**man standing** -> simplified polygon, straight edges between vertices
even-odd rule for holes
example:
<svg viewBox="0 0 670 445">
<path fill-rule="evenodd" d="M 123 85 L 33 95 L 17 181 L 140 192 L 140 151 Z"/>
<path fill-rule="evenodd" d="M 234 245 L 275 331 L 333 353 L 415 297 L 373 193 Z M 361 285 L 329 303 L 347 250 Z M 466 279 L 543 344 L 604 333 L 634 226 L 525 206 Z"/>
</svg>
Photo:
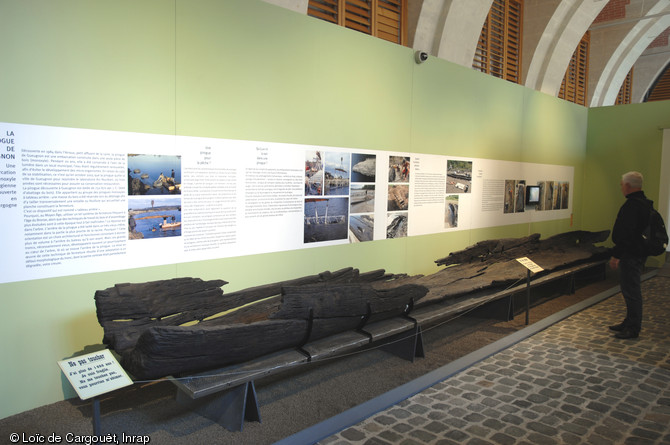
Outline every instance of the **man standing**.
<svg viewBox="0 0 670 445">
<path fill-rule="evenodd" d="M 609 264 L 612 269 L 619 270 L 621 291 L 626 304 L 626 316 L 623 322 L 608 328 L 616 332 L 615 337 L 622 339 L 638 338 L 641 329 L 642 315 L 641 275 L 646 259 L 642 242 L 642 232 L 649 222 L 650 209 L 654 203 L 647 198 L 642 190 L 643 176 L 638 172 L 632 171 L 622 175 L 621 184 L 621 190 L 626 199 L 619 211 L 612 232 L 612 240 L 615 244 Z"/>
</svg>

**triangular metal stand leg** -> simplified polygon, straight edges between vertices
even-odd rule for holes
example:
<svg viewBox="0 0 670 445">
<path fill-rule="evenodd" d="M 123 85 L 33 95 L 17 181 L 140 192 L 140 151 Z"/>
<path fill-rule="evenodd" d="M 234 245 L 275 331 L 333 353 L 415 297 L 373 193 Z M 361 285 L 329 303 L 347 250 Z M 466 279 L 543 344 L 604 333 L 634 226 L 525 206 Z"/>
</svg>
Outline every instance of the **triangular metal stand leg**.
<svg viewBox="0 0 670 445">
<path fill-rule="evenodd" d="M 421 327 L 417 324 L 416 341 L 414 357 L 425 358 L 425 352 L 424 347 Z"/>
<path fill-rule="evenodd" d="M 575 273 L 569 275 L 568 282 L 567 295 L 571 295 L 575 294 L 576 290 L 575 279 Z"/>
<path fill-rule="evenodd" d="M 413 331 L 402 333 L 389 338 L 385 344 L 380 348 L 385 351 L 389 352 L 406 360 L 413 362 L 416 357 L 425 357 L 422 333 L 420 326 L 416 325 Z"/>
<path fill-rule="evenodd" d="M 188 406 L 197 413 L 223 426 L 230 431 L 243 431 L 244 420 L 261 422 L 259 406 L 256 394 L 254 382 L 252 381 L 220 393 L 194 400 L 180 390 L 177 393 L 177 401 Z"/>
<path fill-rule="evenodd" d="M 246 398 L 246 408 L 244 411 L 244 417 L 246 421 L 254 421 L 261 422 L 260 409 L 255 389 L 254 381 L 251 381 L 247 383 L 248 388 Z"/>
<path fill-rule="evenodd" d="M 93 426 L 94 436 L 100 437 L 102 435 L 101 424 L 101 417 L 100 400 L 95 396 L 92 401 L 93 415 Z"/>
<path fill-rule="evenodd" d="M 471 317 L 489 319 L 504 321 L 510 321 L 514 319 L 514 299 L 512 295 L 510 295 L 487 303 L 482 306 L 470 311 L 464 314 L 467 317 Z"/>
</svg>

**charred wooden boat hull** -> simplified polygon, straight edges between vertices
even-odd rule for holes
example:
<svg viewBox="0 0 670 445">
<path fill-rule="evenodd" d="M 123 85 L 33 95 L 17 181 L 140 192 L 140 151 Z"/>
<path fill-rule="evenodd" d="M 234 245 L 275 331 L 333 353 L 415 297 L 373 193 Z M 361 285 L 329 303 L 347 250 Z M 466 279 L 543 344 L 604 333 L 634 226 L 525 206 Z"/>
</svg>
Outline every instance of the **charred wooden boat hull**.
<svg viewBox="0 0 670 445">
<path fill-rule="evenodd" d="M 607 239 L 610 231 L 596 232 L 574 231 L 541 240 L 538 234 L 523 238 L 484 241 L 435 262 L 446 268 L 427 276 L 387 275 L 382 269 L 363 274 L 351 268 L 250 288 L 224 295 L 220 287 L 227 283 L 222 280 L 203 281 L 192 277 L 136 284 L 121 284 L 95 293 L 98 320 L 106 332 L 102 341 L 121 355 L 121 363 L 136 379 L 153 379 L 169 375 L 195 372 L 240 363 L 287 348 L 299 348 L 309 342 L 349 330 L 363 328 L 367 323 L 408 314 L 413 308 L 432 304 L 510 285 L 526 276 L 527 271 L 515 258 L 529 256 L 548 272 L 609 256 L 609 249 L 593 245 Z"/>
<path fill-rule="evenodd" d="M 273 312 L 265 314 L 266 319 L 248 323 L 228 323 L 226 317 L 192 325 L 157 325 L 141 328 L 136 326 L 122 335 L 118 333 L 105 337 L 110 341 L 114 341 L 120 350 L 122 366 L 137 379 L 154 379 L 168 375 L 198 371 L 205 369 L 239 363 L 283 349 L 300 347 L 310 341 L 320 339 L 344 331 L 363 327 L 368 321 L 394 317 L 403 314 L 419 299 L 427 293 L 427 289 L 420 285 L 408 284 L 385 290 L 375 290 L 370 283 L 323 283 L 282 287 L 281 292 L 282 301 Z M 135 336 L 134 344 L 128 346 Z"/>
</svg>

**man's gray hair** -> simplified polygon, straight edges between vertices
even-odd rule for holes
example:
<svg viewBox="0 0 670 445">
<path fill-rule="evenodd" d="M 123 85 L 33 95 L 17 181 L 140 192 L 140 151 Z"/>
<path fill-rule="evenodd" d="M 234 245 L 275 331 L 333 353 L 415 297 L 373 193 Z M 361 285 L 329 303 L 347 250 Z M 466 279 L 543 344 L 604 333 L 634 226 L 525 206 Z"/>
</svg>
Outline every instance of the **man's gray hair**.
<svg viewBox="0 0 670 445">
<path fill-rule="evenodd" d="M 641 189 L 643 185 L 643 175 L 636 171 L 631 171 L 622 175 L 622 183 L 629 184 L 632 188 Z"/>
</svg>

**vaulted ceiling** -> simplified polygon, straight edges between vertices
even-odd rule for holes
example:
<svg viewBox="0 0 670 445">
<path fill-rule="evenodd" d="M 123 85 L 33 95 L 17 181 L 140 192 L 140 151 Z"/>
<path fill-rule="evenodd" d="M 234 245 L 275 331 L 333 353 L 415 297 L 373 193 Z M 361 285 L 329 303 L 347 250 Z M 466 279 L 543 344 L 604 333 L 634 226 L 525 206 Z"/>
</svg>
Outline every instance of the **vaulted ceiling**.
<svg viewBox="0 0 670 445">
<path fill-rule="evenodd" d="M 573 52 L 586 32 L 590 30 L 590 37 L 587 105 L 591 107 L 613 105 L 623 82 L 630 70 L 634 68 L 631 103 L 642 102 L 659 77 L 670 67 L 670 0 L 523 0 L 522 85 L 556 97 Z M 471 68 L 480 33 L 493 0 L 408 0 L 408 18 L 407 22 L 408 46 L 428 53 L 433 56 Z M 264 0 L 303 14 L 307 14 L 308 0 Z"/>
</svg>

